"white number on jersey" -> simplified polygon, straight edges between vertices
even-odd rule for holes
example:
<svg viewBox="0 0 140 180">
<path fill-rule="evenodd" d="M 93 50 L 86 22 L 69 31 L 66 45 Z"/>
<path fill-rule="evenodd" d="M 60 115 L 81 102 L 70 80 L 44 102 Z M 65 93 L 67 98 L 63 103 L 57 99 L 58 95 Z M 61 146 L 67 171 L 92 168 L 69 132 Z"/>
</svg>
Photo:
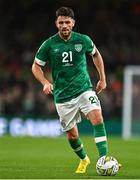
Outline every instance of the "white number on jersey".
<svg viewBox="0 0 140 180">
<path fill-rule="evenodd" d="M 72 51 L 68 51 L 70 52 L 63 52 L 62 55 L 63 59 L 62 60 L 63 63 L 67 63 L 72 62 Z"/>
</svg>

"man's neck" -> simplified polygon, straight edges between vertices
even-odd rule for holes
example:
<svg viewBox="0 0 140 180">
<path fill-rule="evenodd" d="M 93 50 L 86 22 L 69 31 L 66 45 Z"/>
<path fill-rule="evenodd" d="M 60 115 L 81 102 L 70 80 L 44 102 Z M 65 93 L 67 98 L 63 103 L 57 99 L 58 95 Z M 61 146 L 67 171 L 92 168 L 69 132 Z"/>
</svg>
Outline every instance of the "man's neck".
<svg viewBox="0 0 140 180">
<path fill-rule="evenodd" d="M 58 32 L 61 39 L 64 39 L 62 40 L 67 41 L 71 38 L 72 32 L 67 36 L 62 35 L 60 32 Z"/>
</svg>

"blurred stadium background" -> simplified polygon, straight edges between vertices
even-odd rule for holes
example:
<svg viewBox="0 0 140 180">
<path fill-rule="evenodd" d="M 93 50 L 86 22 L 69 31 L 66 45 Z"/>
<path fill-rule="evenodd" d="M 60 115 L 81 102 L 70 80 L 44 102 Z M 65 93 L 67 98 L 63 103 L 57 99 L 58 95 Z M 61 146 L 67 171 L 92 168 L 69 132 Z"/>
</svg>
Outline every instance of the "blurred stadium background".
<svg viewBox="0 0 140 180">
<path fill-rule="evenodd" d="M 0 33 L 0 134 L 3 135 L 9 132 L 13 135 L 57 136 L 61 133 L 59 125 L 58 118 L 52 96 L 47 96 L 42 93 L 42 87 L 34 78 L 31 72 L 31 66 L 36 52 L 38 48 L 45 39 L 57 32 L 54 22 L 55 20 L 55 10 L 61 6 L 68 6 L 74 9 L 75 13 L 75 17 L 77 22 L 74 30 L 89 35 L 93 40 L 100 51 L 104 59 L 107 77 L 107 81 L 108 85 L 106 90 L 99 95 L 102 104 L 104 116 L 108 133 L 120 135 L 122 131 L 123 92 L 123 76 L 124 68 L 128 65 L 140 65 L 140 22 L 140 0 L 98 0 L 100 1 L 90 0 L 75 0 L 40 0 L 17 0 L 13 1 L 9 0 L 0 0 L 0 20 L 1 24 Z M 91 59 L 88 57 L 89 70 L 94 86 L 98 78 Z M 85 120 L 79 127 L 82 133 L 92 132 L 88 123 Z M 46 76 L 51 80 L 50 68 L 46 66 Z M 140 86 L 134 91 L 136 94 L 137 99 L 140 94 Z M 139 108 L 140 102 L 138 99 L 135 103 L 135 107 Z"/>
</svg>

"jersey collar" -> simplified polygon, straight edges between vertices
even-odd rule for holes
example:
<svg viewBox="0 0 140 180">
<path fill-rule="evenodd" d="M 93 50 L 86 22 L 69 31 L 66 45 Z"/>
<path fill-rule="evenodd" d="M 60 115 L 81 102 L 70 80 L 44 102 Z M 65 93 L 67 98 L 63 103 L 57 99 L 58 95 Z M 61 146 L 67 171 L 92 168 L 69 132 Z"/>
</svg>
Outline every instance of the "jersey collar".
<svg viewBox="0 0 140 180">
<path fill-rule="evenodd" d="M 57 33 L 57 35 L 60 41 L 67 43 L 68 42 L 72 41 L 73 39 L 74 32 L 72 30 L 71 35 L 71 37 L 66 41 L 60 37 L 59 33 Z"/>
</svg>

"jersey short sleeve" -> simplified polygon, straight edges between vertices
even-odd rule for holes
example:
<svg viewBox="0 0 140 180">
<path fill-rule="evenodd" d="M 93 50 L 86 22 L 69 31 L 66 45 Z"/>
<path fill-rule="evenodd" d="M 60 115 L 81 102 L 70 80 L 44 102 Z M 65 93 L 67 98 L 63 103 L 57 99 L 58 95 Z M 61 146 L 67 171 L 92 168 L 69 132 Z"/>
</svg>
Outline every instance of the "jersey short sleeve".
<svg viewBox="0 0 140 180">
<path fill-rule="evenodd" d="M 93 42 L 89 36 L 85 35 L 84 34 L 85 39 L 84 37 L 85 41 L 86 47 L 86 53 L 91 54 L 89 55 L 94 55 L 96 51 L 96 48 Z"/>
<path fill-rule="evenodd" d="M 48 53 L 49 49 L 49 41 L 48 40 L 44 42 L 43 43 L 38 50 L 35 56 L 35 59 L 36 63 L 42 66 L 44 66 L 49 59 Z"/>
</svg>

